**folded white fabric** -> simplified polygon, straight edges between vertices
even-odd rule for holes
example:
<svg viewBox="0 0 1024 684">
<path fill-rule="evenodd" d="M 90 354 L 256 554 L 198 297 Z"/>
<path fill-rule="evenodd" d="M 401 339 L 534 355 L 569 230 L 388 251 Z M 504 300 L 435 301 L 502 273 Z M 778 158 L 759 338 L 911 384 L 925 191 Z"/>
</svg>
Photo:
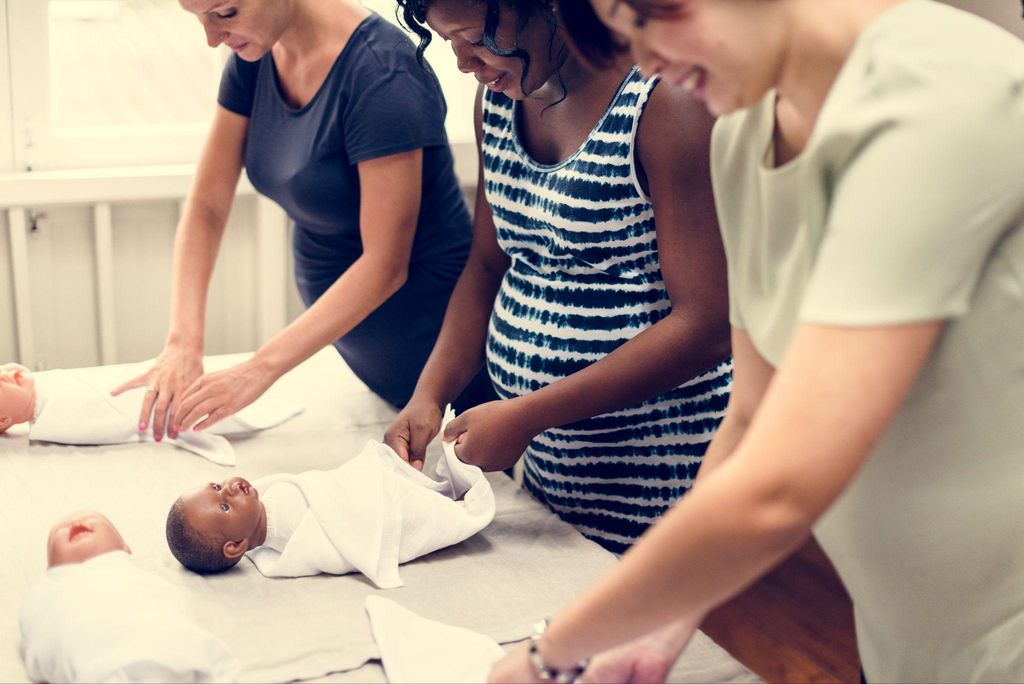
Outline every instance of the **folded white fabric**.
<svg viewBox="0 0 1024 684">
<path fill-rule="evenodd" d="M 19 620 L 22 638 L 22 651 L 27 671 L 33 681 L 62 682 L 231 682 L 237 679 L 240 664 L 220 639 L 198 626 L 187 613 L 186 602 L 172 584 L 139 568 L 129 554 L 115 550 L 82 563 L 52 567 L 31 589 L 22 603 Z"/>
<path fill-rule="evenodd" d="M 103 445 L 153 441 L 152 431 L 141 432 L 136 428 L 145 388 L 136 388 L 114 397 L 109 394 L 113 384 L 103 367 L 72 370 L 51 370 L 34 374 L 37 392 L 36 416 L 29 427 L 30 440 L 80 445 Z M 289 420 L 303 411 L 302 407 L 276 405 L 265 400 L 258 401 L 202 432 L 183 432 L 175 439 L 168 438 L 165 442 L 185 449 L 221 465 L 234 465 L 236 461 L 233 447 L 222 435 L 246 433 L 273 427 Z"/>
<path fill-rule="evenodd" d="M 379 649 L 386 678 L 391 684 L 436 683 L 446 682 L 454 684 L 486 682 L 492 665 L 505 654 L 501 646 L 488 636 L 466 629 L 426 619 L 388 599 L 371 595 L 365 599 L 365 606 L 370 619 L 372 633 Z"/>
<path fill-rule="evenodd" d="M 489 483 L 480 469 L 457 460 L 453 444 L 443 444 L 443 453 L 434 470 L 435 480 L 409 466 L 387 445 L 371 440 L 359 455 L 333 471 L 310 471 L 296 475 L 279 473 L 253 482 L 260 493 L 279 483 L 292 483 L 301 490 L 309 507 L 282 552 L 263 545 L 246 554 L 265 577 L 297 577 L 324 573 L 341 575 L 358 570 L 380 588 L 402 587 L 397 565 L 464 540 L 487 526 L 495 516 L 495 498 Z"/>
</svg>

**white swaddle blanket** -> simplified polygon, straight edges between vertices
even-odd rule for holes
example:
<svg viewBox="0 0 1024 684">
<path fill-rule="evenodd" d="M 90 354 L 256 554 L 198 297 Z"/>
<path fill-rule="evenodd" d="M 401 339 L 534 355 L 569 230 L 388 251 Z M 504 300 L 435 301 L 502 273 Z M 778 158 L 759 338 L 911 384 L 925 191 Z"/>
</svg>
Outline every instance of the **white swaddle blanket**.
<svg viewBox="0 0 1024 684">
<path fill-rule="evenodd" d="M 505 655 L 500 645 L 488 636 L 466 629 L 426 619 L 390 600 L 377 596 L 366 596 L 365 607 L 370 619 L 372 633 L 379 650 L 386 677 L 391 684 L 437 683 L 468 684 L 486 682 L 492 665 Z"/>
<path fill-rule="evenodd" d="M 221 640 L 197 625 L 185 611 L 187 603 L 174 585 L 139 568 L 130 555 L 120 550 L 103 554 L 85 562 L 52 567 L 31 589 L 22 603 L 19 619 L 26 670 L 33 681 L 59 682 L 229 682 L 237 680 L 239 663 Z"/>
<path fill-rule="evenodd" d="M 300 489 L 309 507 L 282 552 L 263 545 L 246 554 L 262 574 L 269 577 L 299 577 L 323 573 L 339 575 L 359 571 L 380 588 L 402 587 L 397 565 L 464 540 L 488 526 L 495 514 L 495 498 L 489 483 L 480 468 L 462 462 L 455 456 L 454 445 L 443 443 L 443 455 L 435 466 L 435 480 L 409 466 L 387 445 L 371 440 L 358 456 L 333 471 L 310 471 L 296 475 L 282 474 L 265 477 L 252 483 L 260 493 L 279 483 L 291 483 Z"/>
<path fill-rule="evenodd" d="M 113 384 L 106 369 L 98 367 L 73 370 L 51 370 L 34 374 L 37 394 L 36 415 L 29 428 L 29 439 L 65 444 L 84 445 L 103 445 L 153 441 L 152 430 L 141 432 L 136 428 L 145 388 L 129 390 L 115 397 L 110 395 Z M 235 415 L 226 418 L 207 430 L 199 432 L 187 431 L 165 442 L 192 452 L 221 465 L 234 465 L 236 461 L 233 447 L 222 435 L 242 434 L 270 428 L 287 421 L 302 412 L 302 407 L 276 405 L 264 400 L 258 400 Z"/>
</svg>

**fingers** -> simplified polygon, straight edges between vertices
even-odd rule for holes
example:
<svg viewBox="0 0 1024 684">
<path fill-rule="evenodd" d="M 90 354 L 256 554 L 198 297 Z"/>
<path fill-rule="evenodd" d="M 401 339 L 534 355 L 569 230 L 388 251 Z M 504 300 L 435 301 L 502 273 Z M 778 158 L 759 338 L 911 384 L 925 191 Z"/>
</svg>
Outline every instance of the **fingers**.
<svg viewBox="0 0 1024 684">
<path fill-rule="evenodd" d="M 158 391 L 152 388 L 147 388 L 141 403 L 138 427 L 139 431 L 144 431 L 147 429 L 150 417 L 158 395 Z"/>
<path fill-rule="evenodd" d="M 145 386 L 147 381 L 147 374 L 138 376 L 118 386 L 111 391 L 111 396 L 117 396 L 125 391 L 139 387 Z"/>
<path fill-rule="evenodd" d="M 421 425 L 418 430 L 414 430 L 411 437 L 409 446 L 410 464 L 419 470 L 422 470 L 426 455 L 427 448 L 436 433 L 436 429 L 432 429 Z"/>
<path fill-rule="evenodd" d="M 156 391 L 147 391 L 143 398 L 143 400 L 140 410 L 137 429 L 141 432 L 146 430 L 148 426 L 156 395 Z M 148 378 L 148 373 L 131 379 L 116 387 L 110 392 L 111 396 L 117 396 L 127 391 L 141 387 L 146 387 L 152 389 L 147 386 Z"/>
<path fill-rule="evenodd" d="M 410 462 L 408 443 L 409 439 L 407 433 L 407 424 L 406 430 L 400 432 L 393 427 L 386 432 L 384 436 L 384 443 L 391 448 L 406 462 Z"/>
<path fill-rule="evenodd" d="M 145 409 L 147 404 L 152 407 L 153 429 L 154 440 L 160 442 L 166 434 L 170 434 L 172 438 L 176 437 L 176 433 L 172 430 L 168 431 L 170 424 L 170 417 L 173 394 L 169 391 L 161 391 L 158 389 L 154 392 L 148 392 L 143 403 L 143 409 Z"/>
<path fill-rule="evenodd" d="M 204 430 L 216 424 L 216 423 L 229 416 L 232 412 L 225 407 L 221 407 L 206 415 L 208 416 L 193 428 L 194 431 L 199 431 Z"/>
<path fill-rule="evenodd" d="M 202 429 L 196 423 L 206 416 L 212 416 L 215 411 L 223 412 L 226 408 L 219 404 L 216 398 L 199 389 L 195 391 L 189 389 L 184 395 L 174 416 L 173 424 L 177 431 L 187 431 L 194 425 L 196 430 Z"/>
<path fill-rule="evenodd" d="M 467 417 L 470 412 L 466 412 L 456 418 L 448 423 L 443 432 L 442 439 L 449 442 L 454 441 L 463 433 L 467 431 Z"/>
</svg>

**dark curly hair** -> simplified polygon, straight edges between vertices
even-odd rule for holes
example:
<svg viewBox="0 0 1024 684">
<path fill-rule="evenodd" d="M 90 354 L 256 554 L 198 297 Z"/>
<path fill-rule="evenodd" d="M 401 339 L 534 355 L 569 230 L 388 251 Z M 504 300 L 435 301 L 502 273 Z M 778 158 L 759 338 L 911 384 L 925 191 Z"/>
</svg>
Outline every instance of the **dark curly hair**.
<svg viewBox="0 0 1024 684">
<path fill-rule="evenodd" d="M 607 68 L 620 56 L 629 51 L 629 44 L 603 24 L 595 13 L 589 0 L 557 0 L 558 11 L 567 35 L 574 50 L 582 59 L 596 68 Z M 669 18 L 678 14 L 678 3 L 674 0 L 616 0 L 631 7 L 639 16 L 647 18 Z"/>
<path fill-rule="evenodd" d="M 484 5 L 486 9 L 483 38 L 483 44 L 492 53 L 501 57 L 513 57 L 518 59 L 524 64 L 520 82 L 522 88 L 530 67 L 530 54 L 519 46 L 519 37 L 531 17 L 535 15 L 539 16 L 549 25 L 550 33 L 548 44 L 549 53 L 553 54 L 555 37 L 558 25 L 554 10 L 553 0 L 472 0 L 478 4 Z M 423 53 L 432 40 L 432 34 L 426 24 L 426 13 L 435 0 L 397 0 L 396 14 L 404 26 L 418 36 L 417 56 L 421 64 L 425 64 Z M 502 48 L 494 41 L 500 22 L 500 14 L 502 6 L 514 9 L 518 18 L 516 30 L 516 44 L 511 48 Z M 561 78 L 556 69 L 556 77 Z"/>
<path fill-rule="evenodd" d="M 234 566 L 239 559 L 229 559 L 223 553 L 223 545 L 226 539 L 215 539 L 205 536 L 197 530 L 187 521 L 185 506 L 181 496 L 171 505 L 166 522 L 166 537 L 169 549 L 176 559 L 186 568 L 199 574 L 212 574 L 222 572 Z"/>
</svg>

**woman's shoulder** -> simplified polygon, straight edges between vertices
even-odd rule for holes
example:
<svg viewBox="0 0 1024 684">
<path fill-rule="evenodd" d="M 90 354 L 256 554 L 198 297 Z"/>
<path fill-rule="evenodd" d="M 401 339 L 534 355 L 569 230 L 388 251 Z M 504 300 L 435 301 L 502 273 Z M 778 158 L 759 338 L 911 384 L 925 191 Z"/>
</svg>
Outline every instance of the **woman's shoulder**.
<svg viewBox="0 0 1024 684">
<path fill-rule="evenodd" d="M 338 78 L 351 92 L 362 93 L 369 89 L 385 87 L 392 93 L 404 86 L 414 89 L 417 99 L 427 95 L 441 97 L 440 85 L 431 67 L 425 60 L 421 63 L 416 52 L 416 47 L 404 31 L 375 14 L 370 14 L 351 37 L 344 54 L 344 68 L 338 71 Z"/>
<path fill-rule="evenodd" d="M 680 88 L 675 88 L 659 80 L 650 84 L 639 120 L 637 134 L 638 149 L 641 155 L 663 152 L 671 156 L 687 155 L 694 153 L 706 156 L 714 120 L 703 103 L 695 99 Z"/>
<path fill-rule="evenodd" d="M 345 51 L 349 53 L 349 61 L 365 68 L 381 68 L 391 70 L 398 68 L 412 71 L 414 66 L 419 71 L 425 67 L 429 72 L 429 67 L 424 60 L 422 68 L 416 53 L 416 47 L 407 33 L 375 13 L 371 13 L 360 25 L 350 38 L 350 44 Z"/>
<path fill-rule="evenodd" d="M 949 121 L 952 113 L 970 117 L 972 111 L 981 116 L 1018 112 L 1024 100 L 1024 42 L 998 26 L 966 12 L 927 0 L 909 0 L 887 11 L 865 30 L 836 79 L 820 118 L 822 128 L 849 125 L 850 119 L 881 120 L 889 123 L 912 120 L 921 121 L 943 118 Z"/>
</svg>

